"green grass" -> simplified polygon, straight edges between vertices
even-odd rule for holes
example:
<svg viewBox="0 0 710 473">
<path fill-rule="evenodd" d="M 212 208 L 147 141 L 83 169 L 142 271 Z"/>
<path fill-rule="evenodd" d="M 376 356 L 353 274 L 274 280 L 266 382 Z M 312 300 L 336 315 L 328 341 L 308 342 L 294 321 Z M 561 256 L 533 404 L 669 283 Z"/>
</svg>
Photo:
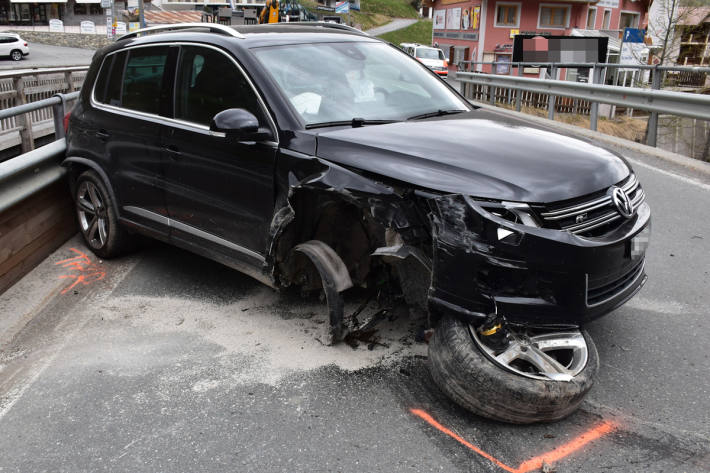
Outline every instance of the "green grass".
<svg viewBox="0 0 710 473">
<path fill-rule="evenodd" d="M 418 18 L 418 13 L 411 4 L 409 0 L 361 0 L 361 11 L 351 10 L 350 15 L 345 14 L 339 15 L 344 23 L 347 23 L 349 19 L 353 24 L 360 27 L 363 31 L 389 23 L 394 17 L 409 18 Z M 335 13 L 325 12 L 317 10 L 318 3 L 314 0 L 299 0 L 302 5 L 309 9 L 314 13 L 324 13 L 328 15 L 335 15 Z"/>
<path fill-rule="evenodd" d="M 408 42 L 419 43 L 425 45 L 430 45 L 432 38 L 432 22 L 429 20 L 422 20 L 403 29 L 383 34 L 379 36 L 379 38 L 399 46 L 400 43 Z"/>
<path fill-rule="evenodd" d="M 361 0 L 361 12 L 369 14 L 381 14 L 389 17 L 410 18 L 418 18 L 418 12 L 411 4 L 409 0 Z"/>
</svg>

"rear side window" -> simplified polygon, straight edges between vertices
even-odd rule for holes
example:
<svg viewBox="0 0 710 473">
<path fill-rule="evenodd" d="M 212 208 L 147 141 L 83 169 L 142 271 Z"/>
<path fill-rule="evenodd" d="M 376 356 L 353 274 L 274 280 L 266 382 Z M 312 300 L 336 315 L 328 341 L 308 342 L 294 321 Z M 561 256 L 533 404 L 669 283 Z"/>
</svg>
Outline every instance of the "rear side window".
<svg viewBox="0 0 710 473">
<path fill-rule="evenodd" d="M 126 53 L 122 52 L 110 56 L 105 59 L 97 79 L 94 91 L 94 99 L 98 102 L 116 106 L 121 106 L 121 91 L 123 72 L 125 63 Z"/>
<path fill-rule="evenodd" d="M 263 124 L 263 115 L 256 95 L 245 77 L 233 62 L 223 54 L 210 48 L 187 46 L 182 48 L 178 70 L 178 80 L 176 85 L 175 118 L 208 126 L 211 120 L 217 113 L 230 108 L 243 108 L 254 114 Z"/>
<path fill-rule="evenodd" d="M 121 97 L 121 104 L 124 108 L 154 114 L 159 114 L 164 81 L 164 72 L 167 62 L 169 47 L 150 47 L 148 48 L 137 48 L 130 51 L 125 68 Z"/>
</svg>

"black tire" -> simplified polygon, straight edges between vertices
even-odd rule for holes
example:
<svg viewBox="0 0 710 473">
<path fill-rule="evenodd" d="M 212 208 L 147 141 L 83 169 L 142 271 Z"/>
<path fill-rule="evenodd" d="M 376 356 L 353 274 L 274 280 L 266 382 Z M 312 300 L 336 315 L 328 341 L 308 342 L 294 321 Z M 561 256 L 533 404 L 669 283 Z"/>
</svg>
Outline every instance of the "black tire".
<svg viewBox="0 0 710 473">
<path fill-rule="evenodd" d="M 134 244 L 134 237 L 130 234 L 119 224 L 115 204 L 101 178 L 91 169 L 81 174 L 76 181 L 74 198 L 78 224 L 86 245 L 98 256 L 105 259 L 116 257 L 133 248 Z M 95 216 L 96 228 L 93 224 Z M 91 195 L 93 190 L 96 195 Z M 98 209 L 95 213 L 94 209 Z"/>
<path fill-rule="evenodd" d="M 466 324 L 452 317 L 444 317 L 436 329 L 429 346 L 429 369 L 434 380 L 441 390 L 456 403 L 477 415 L 504 422 L 519 424 L 558 421 L 574 412 L 592 386 L 599 364 L 597 350 L 592 340 L 586 332 L 582 332 L 587 343 L 588 357 L 586 367 L 570 382 L 532 379 L 501 368 L 488 359 L 476 345 Z"/>
<path fill-rule="evenodd" d="M 23 55 L 21 51 L 19 50 L 12 50 L 10 54 L 10 58 L 15 61 L 20 61 L 23 57 Z"/>
</svg>

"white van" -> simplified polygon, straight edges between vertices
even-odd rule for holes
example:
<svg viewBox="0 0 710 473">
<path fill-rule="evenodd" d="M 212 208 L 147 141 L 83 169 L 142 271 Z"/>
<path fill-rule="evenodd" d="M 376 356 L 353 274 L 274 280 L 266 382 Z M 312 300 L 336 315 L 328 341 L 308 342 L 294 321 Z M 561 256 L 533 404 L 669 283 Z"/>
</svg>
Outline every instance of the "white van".
<svg viewBox="0 0 710 473">
<path fill-rule="evenodd" d="M 401 43 L 400 46 L 406 53 L 414 57 L 425 65 L 438 75 L 445 78 L 448 76 L 448 64 L 442 50 L 434 47 L 426 46 L 416 43 Z"/>
</svg>

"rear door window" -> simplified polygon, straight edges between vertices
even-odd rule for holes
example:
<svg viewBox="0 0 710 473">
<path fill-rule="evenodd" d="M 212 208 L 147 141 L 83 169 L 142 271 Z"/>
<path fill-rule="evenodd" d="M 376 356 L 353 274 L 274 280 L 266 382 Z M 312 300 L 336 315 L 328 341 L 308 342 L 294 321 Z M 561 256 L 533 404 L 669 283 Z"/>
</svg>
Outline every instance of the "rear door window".
<svg viewBox="0 0 710 473">
<path fill-rule="evenodd" d="M 156 47 L 138 48 L 130 50 L 124 72 L 120 101 L 122 107 L 129 109 L 152 114 L 159 114 L 161 101 L 167 81 L 163 80 L 168 58 L 169 47 Z"/>
<path fill-rule="evenodd" d="M 96 81 L 94 92 L 94 98 L 97 102 L 117 106 L 121 106 L 121 95 L 122 81 L 126 55 L 126 52 L 121 52 L 109 56 L 105 59 Z"/>
</svg>

